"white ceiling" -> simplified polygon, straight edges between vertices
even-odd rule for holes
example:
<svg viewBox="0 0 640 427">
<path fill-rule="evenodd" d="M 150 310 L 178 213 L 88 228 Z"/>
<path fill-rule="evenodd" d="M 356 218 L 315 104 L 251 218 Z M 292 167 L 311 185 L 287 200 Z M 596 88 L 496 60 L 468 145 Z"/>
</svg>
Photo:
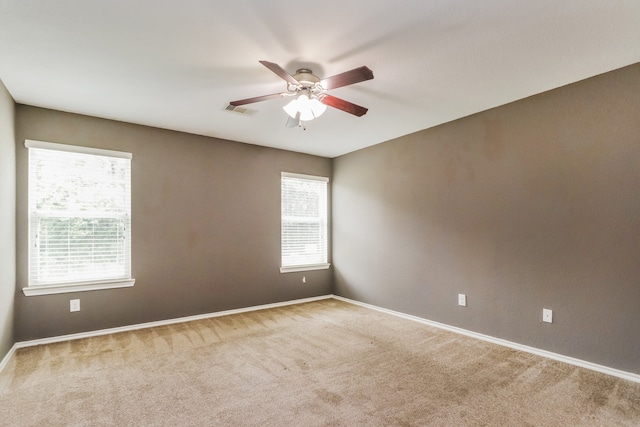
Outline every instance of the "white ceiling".
<svg viewBox="0 0 640 427">
<path fill-rule="evenodd" d="M 333 157 L 433 126 L 640 61 L 640 1 L 634 0 L 378 0 L 324 0 L 306 3 L 278 0 L 215 1 L 211 0 L 0 0 L 0 78 L 16 101 L 25 104 L 319 155 Z M 284 91 L 287 84 L 257 61 L 275 61 L 292 74 L 303 65 L 322 78 L 365 65 L 373 70 L 375 79 L 335 90 L 330 93 L 370 109 L 361 119 L 331 108 L 320 118 L 308 123 L 307 130 L 285 127 L 284 101 L 279 99 L 248 105 L 256 114 L 242 115 L 224 110 L 229 101 Z"/>
</svg>

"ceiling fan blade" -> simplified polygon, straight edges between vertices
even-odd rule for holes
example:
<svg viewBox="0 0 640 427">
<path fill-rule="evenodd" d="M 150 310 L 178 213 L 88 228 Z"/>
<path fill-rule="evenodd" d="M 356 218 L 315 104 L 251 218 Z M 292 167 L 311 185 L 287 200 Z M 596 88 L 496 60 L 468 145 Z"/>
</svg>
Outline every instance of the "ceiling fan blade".
<svg viewBox="0 0 640 427">
<path fill-rule="evenodd" d="M 332 107 L 346 112 L 354 115 L 360 117 L 367 113 L 368 109 L 363 107 L 333 96 L 326 94 L 319 100 L 324 104 Z"/>
<path fill-rule="evenodd" d="M 273 99 L 280 98 L 284 96 L 282 93 L 276 93 L 278 94 L 273 94 L 256 97 L 239 100 L 230 102 L 229 104 L 233 106 L 237 106 L 254 103 Z"/>
<path fill-rule="evenodd" d="M 329 90 L 349 85 L 363 81 L 369 80 L 374 78 L 372 70 L 365 66 L 363 66 L 355 69 L 323 79 L 320 83 L 324 89 Z"/>
<path fill-rule="evenodd" d="M 299 82 L 285 70 L 280 66 L 278 64 L 266 61 L 261 60 L 260 63 L 269 69 L 277 75 L 289 83 L 298 86 Z"/>
</svg>

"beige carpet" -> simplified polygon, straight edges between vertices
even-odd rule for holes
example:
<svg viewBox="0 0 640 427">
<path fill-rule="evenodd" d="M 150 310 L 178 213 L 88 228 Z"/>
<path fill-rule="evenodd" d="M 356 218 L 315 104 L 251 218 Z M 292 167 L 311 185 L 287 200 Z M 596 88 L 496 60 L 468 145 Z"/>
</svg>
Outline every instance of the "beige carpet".
<svg viewBox="0 0 640 427">
<path fill-rule="evenodd" d="M 339 301 L 323 301 L 216 318 L 18 350 L 0 376 L 0 425 L 12 426 L 597 426 L 640 426 L 640 384 L 630 382 L 459 335 Z"/>
</svg>

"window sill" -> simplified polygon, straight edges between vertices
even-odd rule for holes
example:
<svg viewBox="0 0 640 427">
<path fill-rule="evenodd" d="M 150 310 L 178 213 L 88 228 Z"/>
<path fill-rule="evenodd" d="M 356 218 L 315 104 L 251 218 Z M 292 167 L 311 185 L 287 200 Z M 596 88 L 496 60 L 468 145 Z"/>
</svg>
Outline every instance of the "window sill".
<svg viewBox="0 0 640 427">
<path fill-rule="evenodd" d="M 134 286 L 135 279 L 126 279 L 122 280 L 118 280 L 98 282 L 90 282 L 67 284 L 51 285 L 47 285 L 26 287 L 22 289 L 25 296 L 34 296 L 54 294 L 89 291 L 130 287 Z"/>
<path fill-rule="evenodd" d="M 326 264 L 318 264 L 310 265 L 296 266 L 284 267 L 280 267 L 280 272 L 283 273 L 296 272 L 307 271 L 327 269 L 332 265 L 328 263 L 324 263 Z"/>
</svg>

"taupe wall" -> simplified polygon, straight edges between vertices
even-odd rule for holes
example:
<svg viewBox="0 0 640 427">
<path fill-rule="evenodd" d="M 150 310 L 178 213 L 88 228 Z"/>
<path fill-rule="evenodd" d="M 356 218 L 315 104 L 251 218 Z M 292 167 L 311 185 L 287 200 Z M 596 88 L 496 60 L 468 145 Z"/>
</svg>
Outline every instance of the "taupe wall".
<svg viewBox="0 0 640 427">
<path fill-rule="evenodd" d="M 640 66 L 635 65 L 337 158 L 334 163 L 333 188 L 333 259 L 336 294 L 496 337 L 640 374 Z M 542 307 L 554 309 L 554 324 L 541 323 Z M 468 307 L 457 307 L 457 293 L 467 294 Z"/>
<path fill-rule="evenodd" d="M 15 264 L 16 251 L 15 247 L 16 225 L 15 209 L 16 205 L 15 172 L 15 103 L 0 80 L 0 362 L 14 344 L 14 293 L 16 273 Z"/>
<path fill-rule="evenodd" d="M 302 273 L 280 274 L 280 171 L 330 176 L 332 164 L 330 159 L 77 115 L 19 105 L 16 110 L 17 202 L 17 252 L 16 337 L 19 341 L 152 321 L 326 294 L 332 291 L 332 276 L 329 270 L 306 272 L 307 284 L 301 284 Z M 27 284 L 27 151 L 23 144 L 25 139 L 31 139 L 132 152 L 132 270 L 137 284 L 132 288 L 42 296 L 25 297 L 20 290 Z M 73 298 L 81 298 L 81 312 L 69 313 L 69 300 Z"/>
</svg>

